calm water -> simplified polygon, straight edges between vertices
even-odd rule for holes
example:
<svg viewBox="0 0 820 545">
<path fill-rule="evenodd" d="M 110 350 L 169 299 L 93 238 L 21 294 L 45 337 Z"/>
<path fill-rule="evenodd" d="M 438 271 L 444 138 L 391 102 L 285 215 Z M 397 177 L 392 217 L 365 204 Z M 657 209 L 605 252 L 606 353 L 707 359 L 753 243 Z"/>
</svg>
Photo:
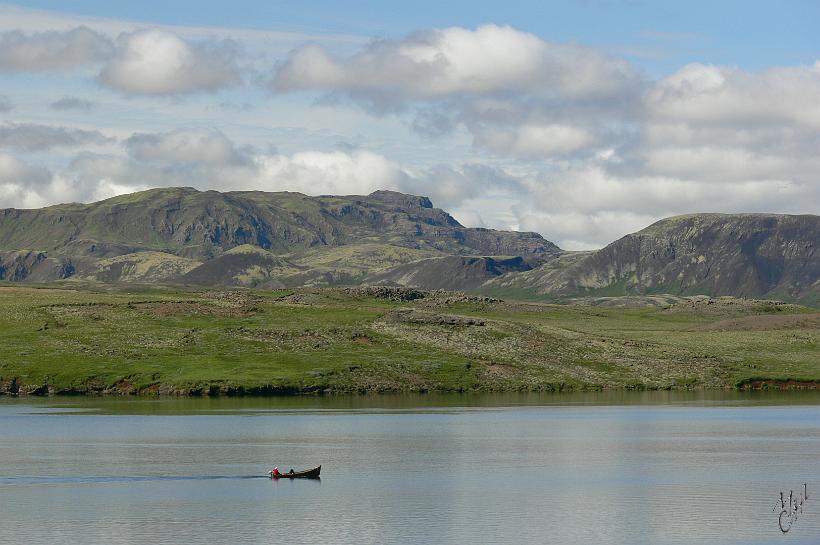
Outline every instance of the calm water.
<svg viewBox="0 0 820 545">
<path fill-rule="evenodd" d="M 0 542 L 42 544 L 197 543 L 427 543 L 796 544 L 820 544 L 820 395 L 667 394 L 669 393 L 559 396 L 432 396 L 393 398 L 164 400 L 0 400 Z M 788 535 L 781 535 L 773 508 L 781 490 L 797 489 L 808 482 L 809 500 Z M 298 469 L 323 464 L 321 481 L 272 481 L 261 476 L 274 464 Z"/>
</svg>

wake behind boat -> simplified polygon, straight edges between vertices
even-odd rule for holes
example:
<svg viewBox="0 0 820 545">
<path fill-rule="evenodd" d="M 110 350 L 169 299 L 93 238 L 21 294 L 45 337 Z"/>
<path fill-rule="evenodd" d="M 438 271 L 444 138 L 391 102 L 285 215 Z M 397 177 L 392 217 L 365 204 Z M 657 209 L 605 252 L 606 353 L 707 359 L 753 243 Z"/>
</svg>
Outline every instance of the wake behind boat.
<svg viewBox="0 0 820 545">
<path fill-rule="evenodd" d="M 272 479 L 287 478 L 319 478 L 321 470 L 321 465 L 314 468 L 302 471 L 295 472 L 291 469 L 288 473 L 277 473 L 273 470 L 268 472 L 268 473 Z"/>
</svg>

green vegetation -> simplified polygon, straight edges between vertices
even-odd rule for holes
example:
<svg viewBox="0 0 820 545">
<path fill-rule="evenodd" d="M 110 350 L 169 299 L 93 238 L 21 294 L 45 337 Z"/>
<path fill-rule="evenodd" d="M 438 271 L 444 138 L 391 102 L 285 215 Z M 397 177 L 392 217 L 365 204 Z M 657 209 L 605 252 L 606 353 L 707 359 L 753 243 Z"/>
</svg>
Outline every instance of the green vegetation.
<svg viewBox="0 0 820 545">
<path fill-rule="evenodd" d="M 0 393 L 227 394 L 417 391 L 534 391 L 587 389 L 672 389 L 758 387 L 816 387 L 820 380 L 820 313 L 795 305 L 739 299 L 680 298 L 676 304 L 642 308 L 516 303 L 447 292 L 428 292 L 399 288 L 377 288 L 211 291 L 170 288 L 91 288 L 78 284 L 35 287 L 10 284 L 0 285 Z"/>
<path fill-rule="evenodd" d="M 337 270 L 359 274 L 363 272 L 377 271 L 398 265 L 433 257 L 445 255 L 431 250 L 422 250 L 386 244 L 364 243 L 333 247 L 320 247 L 287 257 L 294 263 L 313 269 Z"/>
</svg>

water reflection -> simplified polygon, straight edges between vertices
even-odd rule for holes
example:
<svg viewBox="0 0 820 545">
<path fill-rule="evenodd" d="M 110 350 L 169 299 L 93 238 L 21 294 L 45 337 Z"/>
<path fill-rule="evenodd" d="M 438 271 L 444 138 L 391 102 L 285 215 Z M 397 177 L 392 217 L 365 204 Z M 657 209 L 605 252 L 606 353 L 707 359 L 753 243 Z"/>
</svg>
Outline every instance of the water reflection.
<svg viewBox="0 0 820 545">
<path fill-rule="evenodd" d="M 519 407 L 600 405 L 605 406 L 638 405 L 695 406 L 805 405 L 820 405 L 820 391 L 738 391 L 706 390 L 684 391 L 617 391 L 550 393 L 446 393 L 343 396 L 223 397 L 184 398 L 166 397 L 159 398 L 127 397 L 83 397 L 17 398 L 0 396 L 0 411 L 23 405 L 30 413 L 77 413 L 84 412 L 102 414 L 166 414 L 173 415 L 218 413 L 231 414 L 300 411 L 403 411 L 422 412 L 446 408 L 478 409 Z"/>
</svg>

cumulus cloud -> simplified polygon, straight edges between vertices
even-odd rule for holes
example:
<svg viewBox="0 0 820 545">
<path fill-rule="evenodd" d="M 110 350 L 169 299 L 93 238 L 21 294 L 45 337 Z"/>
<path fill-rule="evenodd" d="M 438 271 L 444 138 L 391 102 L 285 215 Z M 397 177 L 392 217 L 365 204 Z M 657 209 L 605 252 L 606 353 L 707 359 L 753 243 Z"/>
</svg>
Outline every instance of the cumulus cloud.
<svg viewBox="0 0 820 545">
<path fill-rule="evenodd" d="M 655 119 L 677 122 L 685 121 L 717 127 L 721 126 L 774 127 L 785 125 L 820 130 L 820 106 L 816 98 L 820 92 L 820 60 L 810 66 L 772 68 L 759 73 L 750 73 L 739 69 L 699 64 L 690 64 L 658 82 L 647 95 L 647 109 Z"/>
<path fill-rule="evenodd" d="M 150 134 L 137 133 L 129 138 L 125 142 L 131 156 L 140 161 L 160 161 L 217 164 L 242 164 L 248 162 L 248 157 L 241 151 L 221 131 L 202 129 L 177 130 L 166 133 Z"/>
<path fill-rule="evenodd" d="M 60 99 L 50 104 L 50 107 L 55 110 L 65 111 L 68 110 L 76 110 L 85 112 L 89 112 L 97 106 L 94 102 L 77 97 L 65 96 Z"/>
<path fill-rule="evenodd" d="M 213 91 L 219 88 L 235 84 L 240 81 L 240 69 L 238 63 L 238 46 L 230 40 L 197 43 L 187 42 L 173 33 L 155 29 L 123 34 L 117 40 L 116 52 L 99 74 L 99 81 L 106 86 L 127 93 L 142 95 L 173 95 L 204 91 Z"/>
<path fill-rule="evenodd" d="M 33 152 L 62 147 L 74 147 L 92 144 L 97 145 L 108 143 L 112 140 L 98 131 L 26 123 L 20 124 L 8 123 L 0 126 L 0 149 L 8 149 L 25 152 Z"/>
<path fill-rule="evenodd" d="M 660 176 L 678 179 L 728 183 L 777 180 L 802 184 L 816 184 L 820 158 L 816 151 L 820 145 L 820 103 L 815 99 L 820 93 L 820 61 L 810 66 L 778 67 L 755 73 L 732 68 L 691 63 L 654 84 L 644 96 L 641 137 L 621 149 L 622 163 L 612 170 L 623 176 Z"/>
<path fill-rule="evenodd" d="M 82 180 L 72 176 L 66 176 L 60 173 L 55 174 L 45 168 L 28 164 L 11 155 L 0 153 L 0 208 L 38 208 L 58 203 L 96 201 L 116 195 L 147 188 L 139 185 L 119 185 L 104 179 Z"/>
<path fill-rule="evenodd" d="M 150 175 L 154 173 L 149 170 L 135 170 L 133 166 L 120 158 L 84 153 L 77 157 L 68 168 L 61 171 L 53 172 L 43 167 L 29 164 L 12 155 L 0 151 L 0 208 L 38 208 L 60 203 L 77 202 L 92 202 L 119 195 L 162 185 L 163 180 L 139 179 L 138 175 Z M 85 172 L 93 175 L 83 176 Z"/>
<path fill-rule="evenodd" d="M 85 26 L 71 29 L 25 33 L 19 30 L 8 31 L 0 34 L 0 72 L 30 72 L 67 70 L 90 65 L 102 67 L 97 79 L 104 85 L 128 94 L 145 95 L 176 95 L 204 91 L 211 91 L 238 83 L 241 78 L 239 62 L 240 51 L 236 42 L 227 39 L 215 40 L 188 41 L 167 30 L 152 29 L 121 33 L 116 40 Z M 57 109 L 88 109 L 80 99 L 67 98 L 55 103 Z"/>
<path fill-rule="evenodd" d="M 400 40 L 377 40 L 353 56 L 343 59 L 335 58 L 326 49 L 314 44 L 295 49 L 278 68 L 272 81 L 273 90 L 280 92 L 312 90 L 327 92 L 326 101 L 346 95 L 374 113 L 401 112 L 415 105 L 415 116 L 409 125 L 422 134 L 440 136 L 460 124 L 473 134 L 475 145 L 503 154 L 528 157 L 562 156 L 595 149 L 603 131 L 594 125 L 608 126 L 607 132 L 612 132 L 613 120 L 622 120 L 638 103 L 643 80 L 633 66 L 600 50 L 579 45 L 547 42 L 534 35 L 505 26 L 485 25 L 473 30 L 456 27 L 419 32 Z"/>
<path fill-rule="evenodd" d="M 12 102 L 7 95 L 0 95 L 0 113 L 5 113 L 11 111 L 14 107 Z"/>
<path fill-rule="evenodd" d="M 326 152 L 308 151 L 286 155 L 273 152 L 263 153 L 237 146 L 221 132 L 213 130 L 185 129 L 164 133 L 136 134 L 125 141 L 126 155 L 83 153 L 76 157 L 68 167 L 66 176 L 79 180 L 87 186 L 96 186 L 102 181 L 110 186 L 134 188 L 146 186 L 192 186 L 200 189 L 286 191 L 299 191 L 309 194 L 366 194 L 378 189 L 397 189 L 409 187 L 409 175 L 401 166 L 376 153 L 364 150 Z"/>
<path fill-rule="evenodd" d="M 55 31 L 39 32 L 27 34 L 17 30 L 0 33 L 0 71 L 13 72 L 31 72 L 69 69 L 76 67 L 100 62 L 110 57 L 113 51 L 113 43 L 108 37 L 86 27 L 79 27 L 66 31 Z"/>
<path fill-rule="evenodd" d="M 820 104 L 820 61 L 805 66 L 775 67 L 759 72 L 693 63 L 655 82 L 647 81 L 627 62 L 595 49 L 572 44 L 555 44 L 509 27 L 486 25 L 475 29 L 451 28 L 419 32 L 399 40 L 376 40 L 352 56 L 339 59 L 317 44 L 297 48 L 277 69 L 271 85 L 277 92 L 318 91 L 331 98 L 347 96 L 379 116 L 392 111 L 408 117 L 408 125 L 424 136 L 443 136 L 460 125 L 472 135 L 474 146 L 502 157 L 570 162 L 581 171 L 605 158 L 600 168 L 613 180 L 635 179 L 724 184 L 727 191 L 748 184 L 813 185 L 820 165 Z"/>
<path fill-rule="evenodd" d="M 43 198 L 47 184 L 52 180 L 52 174 L 48 169 L 30 165 L 9 154 L 0 152 L 0 207 L 32 207 L 41 206 L 46 202 Z"/>
</svg>

